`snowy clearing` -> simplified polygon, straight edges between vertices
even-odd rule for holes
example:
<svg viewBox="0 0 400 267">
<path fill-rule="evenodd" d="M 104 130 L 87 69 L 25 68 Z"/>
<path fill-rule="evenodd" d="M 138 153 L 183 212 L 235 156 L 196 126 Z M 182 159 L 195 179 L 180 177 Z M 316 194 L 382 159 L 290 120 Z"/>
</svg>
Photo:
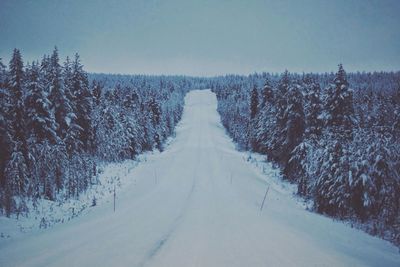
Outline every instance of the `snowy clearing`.
<svg viewBox="0 0 400 267">
<path fill-rule="evenodd" d="M 396 247 L 387 242 L 320 215 L 306 211 L 292 196 L 290 185 L 280 184 L 272 168 L 261 170 L 245 159 L 244 154 L 236 151 L 234 145 L 225 133 L 217 112 L 215 95 L 208 90 L 190 92 L 186 97 L 184 115 L 177 129 L 177 136 L 163 153 L 148 156 L 146 161 L 124 174 L 127 182 L 117 194 L 116 209 L 114 214 L 112 199 L 100 203 L 89 212 L 70 221 L 43 231 L 35 231 L 15 237 L 0 239 L 0 266 L 400 266 L 400 255 Z M 268 186 L 270 186 L 262 212 L 260 207 Z"/>
</svg>

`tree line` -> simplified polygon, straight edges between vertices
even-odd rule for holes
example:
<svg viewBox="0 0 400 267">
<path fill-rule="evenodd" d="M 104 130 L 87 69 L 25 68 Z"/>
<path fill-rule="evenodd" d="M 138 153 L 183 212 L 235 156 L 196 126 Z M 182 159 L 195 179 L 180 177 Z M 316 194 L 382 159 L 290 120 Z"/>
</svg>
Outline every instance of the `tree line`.
<svg viewBox="0 0 400 267">
<path fill-rule="evenodd" d="M 218 99 L 218 109 L 223 124 L 239 148 L 265 154 L 268 160 L 274 162 L 281 170 L 284 178 L 297 184 L 297 193 L 311 201 L 315 211 L 334 217 L 360 222 L 368 232 L 382 236 L 399 244 L 400 240 L 400 87 L 400 73 L 347 73 L 340 64 L 336 74 L 291 74 L 287 71 L 282 74 L 258 74 L 247 76 L 228 76 L 216 78 L 213 87 Z"/>
</svg>

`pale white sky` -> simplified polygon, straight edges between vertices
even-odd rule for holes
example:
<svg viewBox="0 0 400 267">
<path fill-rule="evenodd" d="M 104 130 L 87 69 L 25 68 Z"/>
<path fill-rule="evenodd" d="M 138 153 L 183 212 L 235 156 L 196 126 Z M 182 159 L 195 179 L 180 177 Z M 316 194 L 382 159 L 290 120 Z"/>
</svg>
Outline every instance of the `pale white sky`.
<svg viewBox="0 0 400 267">
<path fill-rule="evenodd" d="M 392 0 L 314 0 L 292 1 L 278 0 L 274 1 L 248 0 L 203 0 L 199 1 L 181 0 L 162 1 L 158 0 L 97 0 L 76 1 L 58 0 L 0 0 L 0 56 L 7 65 L 14 46 L 20 49 L 25 61 L 41 58 L 44 53 L 51 53 L 54 45 L 58 46 L 62 58 L 79 51 L 86 70 L 93 72 L 165 74 L 211 75 L 228 73 L 281 72 L 287 69 L 293 72 L 320 72 L 336 70 L 338 63 L 343 63 L 347 71 L 400 70 L 400 1 Z"/>
</svg>

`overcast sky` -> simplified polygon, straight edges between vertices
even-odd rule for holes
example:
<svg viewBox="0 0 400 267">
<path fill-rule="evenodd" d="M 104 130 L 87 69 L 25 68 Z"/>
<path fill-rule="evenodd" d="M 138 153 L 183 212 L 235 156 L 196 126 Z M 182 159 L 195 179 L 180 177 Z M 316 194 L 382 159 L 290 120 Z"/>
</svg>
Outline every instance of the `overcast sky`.
<svg viewBox="0 0 400 267">
<path fill-rule="evenodd" d="M 232 73 L 244 74 L 263 71 L 280 72 L 286 69 L 293 72 L 320 72 L 336 70 L 338 63 L 343 63 L 347 71 L 400 70 L 400 0 L 338 0 L 278 1 L 244 0 L 203 0 L 199 1 L 181 0 L 103 0 L 68 1 L 56 0 L 0 0 L 0 56 L 7 65 L 14 47 L 20 48 L 25 62 L 41 58 L 43 54 L 50 53 L 56 44 L 62 58 L 77 52 L 81 55 L 86 70 L 92 72 L 209 75 Z"/>
</svg>

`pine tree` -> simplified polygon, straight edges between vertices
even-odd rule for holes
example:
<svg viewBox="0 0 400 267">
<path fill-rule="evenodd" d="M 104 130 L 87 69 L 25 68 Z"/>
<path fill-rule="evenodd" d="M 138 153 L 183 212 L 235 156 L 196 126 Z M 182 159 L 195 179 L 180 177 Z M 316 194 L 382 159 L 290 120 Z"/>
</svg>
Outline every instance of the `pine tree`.
<svg viewBox="0 0 400 267">
<path fill-rule="evenodd" d="M 266 80 L 262 91 L 262 99 L 261 108 L 266 107 L 264 106 L 268 103 L 271 103 L 273 98 L 273 87 L 272 87 L 270 82 L 267 78 Z"/>
<path fill-rule="evenodd" d="M 306 99 L 307 103 L 306 108 L 306 125 L 305 132 L 307 136 L 313 135 L 311 136 L 319 137 L 322 131 L 323 126 L 323 122 L 320 117 L 322 113 L 322 104 L 320 96 L 321 90 L 319 84 L 315 83 L 311 78 L 305 82 L 307 92 Z"/>
<path fill-rule="evenodd" d="M 10 157 L 5 169 L 5 189 L 7 193 L 8 203 L 9 203 L 7 212 L 11 212 L 14 207 L 12 207 L 12 196 L 17 195 L 25 196 L 27 192 L 29 183 L 29 161 L 31 156 L 29 150 L 26 133 L 26 121 L 24 103 L 24 75 L 22 58 L 19 49 L 14 49 L 12 58 L 9 65 L 9 81 L 8 86 L 11 103 L 10 116 L 11 120 L 10 131 L 10 135 L 12 139 L 12 145 Z"/>
<path fill-rule="evenodd" d="M 6 66 L 2 63 L 2 59 L 0 57 L 0 88 L 6 88 L 7 82 L 7 78 L 8 74 L 7 73 Z"/>
<path fill-rule="evenodd" d="M 78 152 L 82 150 L 83 144 L 80 138 L 80 134 L 83 129 L 78 125 L 77 118 L 76 98 L 73 94 L 73 80 L 72 63 L 69 59 L 69 57 L 67 57 L 62 69 L 62 78 L 63 90 L 60 92 L 58 104 L 60 117 L 64 117 L 64 122 L 60 128 L 60 132 L 64 141 L 66 147 L 66 151 L 70 159 L 73 154 Z"/>
<path fill-rule="evenodd" d="M 23 63 L 21 55 L 19 49 L 14 49 L 13 55 L 9 65 L 9 87 L 12 106 L 11 113 L 12 121 L 13 139 L 17 142 L 21 143 L 19 146 L 26 160 L 28 160 L 28 149 L 26 141 L 25 113 L 24 104 L 24 78 Z"/>
<path fill-rule="evenodd" d="M 258 112 L 258 107 L 259 103 L 258 96 L 258 91 L 256 86 L 254 84 L 254 86 L 251 93 L 250 111 L 250 119 L 253 120 L 256 116 Z"/>
<path fill-rule="evenodd" d="M 287 94 L 287 108 L 284 115 L 285 127 L 282 133 L 285 134 L 286 138 L 283 144 L 284 148 L 283 150 L 291 152 L 302 140 L 305 126 L 305 117 L 303 109 L 303 98 L 299 84 L 295 84 L 290 86 Z"/>
<path fill-rule="evenodd" d="M 0 194 L 0 208 L 5 211 L 6 215 L 9 216 L 12 208 L 12 193 L 8 185 L 11 178 L 7 176 L 5 172 L 7 164 L 10 159 L 14 143 L 12 139 L 11 125 L 12 119 L 10 116 L 12 109 L 12 103 L 9 90 L 7 84 L 7 72 L 4 65 L 0 62 L 0 128 Z"/>
<path fill-rule="evenodd" d="M 349 172 L 350 170 L 348 158 L 342 146 L 337 140 L 332 143 L 328 143 L 326 148 L 325 159 L 320 167 L 320 175 L 317 180 L 315 186 L 314 199 L 315 197 L 315 205 L 318 212 L 328 214 L 332 216 L 339 216 L 343 217 L 347 212 L 349 205 L 350 198 L 349 187 Z"/>
<path fill-rule="evenodd" d="M 94 104 L 96 104 L 98 106 L 100 103 L 102 95 L 102 87 L 100 83 L 95 80 L 93 82 L 92 89 L 93 87 L 92 92 L 94 100 Z"/>
<path fill-rule="evenodd" d="M 340 63 L 339 69 L 335 76 L 333 82 L 328 89 L 327 98 L 325 102 L 326 122 L 326 126 L 331 127 L 336 132 L 340 134 L 343 139 L 348 140 L 352 138 L 352 130 L 355 121 L 354 117 L 353 98 L 353 93 L 349 86 L 345 72 L 342 65 Z"/>
<path fill-rule="evenodd" d="M 272 148 L 270 141 L 274 129 L 276 124 L 276 106 L 274 96 L 274 91 L 269 81 L 270 80 L 266 80 L 263 90 L 263 98 L 260 109 L 260 113 L 257 119 L 255 126 L 255 143 L 253 146 L 253 150 L 258 152 L 265 153 L 269 154 Z"/>
<path fill-rule="evenodd" d="M 374 144 L 370 146 L 369 150 L 368 150 L 370 158 L 369 164 L 372 168 L 371 173 L 371 178 L 376 189 L 371 192 L 374 198 L 374 201 L 371 208 L 372 215 L 378 215 L 382 218 L 384 222 L 389 225 L 394 225 L 396 217 L 399 213 L 399 209 L 400 185 L 398 180 L 394 177 L 395 173 L 391 160 L 390 150 L 387 149 L 388 145 L 385 145 L 386 142 L 383 137 L 379 134 Z"/>
<path fill-rule="evenodd" d="M 279 81 L 275 96 L 276 96 L 276 103 L 277 121 L 278 127 L 279 127 L 283 128 L 285 123 L 285 112 L 287 108 L 287 100 L 286 95 L 288 91 L 291 84 L 289 72 L 286 70 Z"/>
<path fill-rule="evenodd" d="M 87 151 L 91 150 L 93 145 L 93 134 L 90 116 L 91 116 L 92 106 L 92 96 L 89 88 L 89 84 L 88 79 L 86 74 L 83 70 L 83 66 L 80 61 L 79 55 L 76 53 L 74 61 L 72 64 L 72 75 L 71 79 L 72 83 L 71 91 L 76 113 L 77 120 L 77 124 L 81 129 L 79 134 L 79 138 L 83 145 L 82 150 Z"/>
<path fill-rule="evenodd" d="M 307 157 L 310 150 L 309 144 L 305 142 L 301 142 L 300 144 L 295 147 L 291 153 L 290 158 L 284 169 L 284 173 L 289 180 L 296 181 L 298 184 L 298 194 L 305 197 L 308 193 L 308 164 Z"/>
<path fill-rule="evenodd" d="M 259 108 L 258 91 L 256 86 L 254 85 L 251 93 L 250 102 L 250 115 L 249 130 L 248 128 L 249 133 L 247 139 L 248 137 L 249 142 L 249 146 L 253 151 L 257 151 L 258 150 L 258 146 L 256 138 L 257 116 L 259 112 Z"/>
<path fill-rule="evenodd" d="M 40 71 L 38 63 L 33 62 L 31 66 L 27 69 L 26 73 L 27 87 L 27 96 L 25 100 L 25 104 L 28 121 L 27 124 L 28 129 L 33 133 L 35 140 L 39 142 L 43 142 L 47 140 L 51 143 L 55 143 L 57 141 L 56 128 L 56 124 L 50 110 L 51 103 L 48 99 L 44 89 L 41 87 L 40 78 Z"/>
<path fill-rule="evenodd" d="M 279 81 L 275 95 L 275 107 L 274 114 L 275 112 L 276 121 L 272 129 L 269 139 L 267 147 L 271 149 L 272 153 L 271 155 L 273 160 L 282 163 L 286 161 L 286 156 L 282 154 L 282 146 L 285 141 L 287 137 L 285 131 L 287 120 L 287 106 L 288 108 L 287 95 L 288 91 L 291 84 L 289 72 L 286 70 Z M 290 150 L 285 152 L 290 153 Z"/>
<path fill-rule="evenodd" d="M 70 102 L 66 95 L 64 90 L 65 86 L 63 86 L 61 72 L 61 67 L 59 63 L 58 51 L 56 47 L 53 52 L 51 58 L 42 60 L 42 70 L 44 73 L 42 79 L 43 85 L 48 84 L 49 88 L 49 100 L 53 111 L 55 116 L 55 121 L 57 124 L 57 134 L 62 140 L 66 137 L 70 122 L 73 112 Z"/>
<path fill-rule="evenodd" d="M 150 124 L 147 124 L 146 130 L 149 135 L 149 140 L 148 138 L 149 146 L 154 142 L 159 150 L 162 150 L 162 146 L 160 137 L 160 133 L 161 111 L 160 106 L 158 102 L 156 100 L 154 96 L 153 97 L 152 96 L 147 104 L 150 122 Z"/>
</svg>

